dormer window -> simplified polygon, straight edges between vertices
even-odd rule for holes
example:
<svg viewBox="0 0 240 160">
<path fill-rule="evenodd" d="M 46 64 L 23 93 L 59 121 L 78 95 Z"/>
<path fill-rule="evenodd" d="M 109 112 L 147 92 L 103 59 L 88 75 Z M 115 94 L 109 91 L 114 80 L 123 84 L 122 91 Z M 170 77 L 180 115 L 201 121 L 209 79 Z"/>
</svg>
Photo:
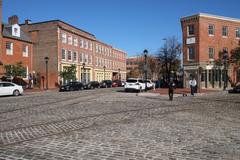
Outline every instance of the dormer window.
<svg viewBox="0 0 240 160">
<path fill-rule="evenodd" d="M 13 26 L 12 24 L 12 36 L 19 37 L 20 37 L 20 26 L 18 24 L 14 24 Z"/>
</svg>

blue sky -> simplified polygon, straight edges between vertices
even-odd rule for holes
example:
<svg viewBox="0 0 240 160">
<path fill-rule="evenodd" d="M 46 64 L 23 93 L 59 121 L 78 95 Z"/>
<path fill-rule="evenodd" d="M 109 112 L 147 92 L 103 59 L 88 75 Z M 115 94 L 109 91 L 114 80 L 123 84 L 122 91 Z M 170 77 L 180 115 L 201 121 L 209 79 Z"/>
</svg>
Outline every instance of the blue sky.
<svg viewBox="0 0 240 160">
<path fill-rule="evenodd" d="M 163 38 L 174 36 L 176 36 L 180 42 L 182 41 L 180 19 L 183 16 L 195 14 L 200 12 L 225 16 L 236 18 L 240 18 L 239 10 L 240 2 L 239 0 L 66 0 L 3 0 L 3 21 L 7 23 L 7 18 L 12 15 L 18 15 L 20 19 L 20 23 L 23 23 L 25 19 L 31 19 L 33 23 L 48 20 L 59 19 L 71 24 L 95 35 L 98 39 L 115 47 L 123 50 L 127 52 L 129 56 L 139 55 L 146 47 L 152 55 L 157 52 L 163 44 Z"/>
</svg>

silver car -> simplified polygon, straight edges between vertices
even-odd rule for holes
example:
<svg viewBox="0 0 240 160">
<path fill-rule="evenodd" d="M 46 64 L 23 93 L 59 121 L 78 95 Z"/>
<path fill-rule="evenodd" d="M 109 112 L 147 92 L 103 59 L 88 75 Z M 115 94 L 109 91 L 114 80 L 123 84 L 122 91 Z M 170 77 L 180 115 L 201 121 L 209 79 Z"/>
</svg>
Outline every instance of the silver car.
<svg viewBox="0 0 240 160">
<path fill-rule="evenodd" d="M 23 87 L 14 83 L 8 82 L 0 82 L 0 96 L 4 96 L 9 95 L 19 96 L 19 95 L 23 94 Z"/>
</svg>

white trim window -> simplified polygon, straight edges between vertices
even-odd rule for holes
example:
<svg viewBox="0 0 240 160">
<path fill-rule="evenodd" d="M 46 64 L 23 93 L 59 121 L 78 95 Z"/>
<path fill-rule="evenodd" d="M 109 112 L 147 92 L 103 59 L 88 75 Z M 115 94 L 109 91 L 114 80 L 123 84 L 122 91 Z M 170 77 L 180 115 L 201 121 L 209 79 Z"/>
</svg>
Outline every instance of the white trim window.
<svg viewBox="0 0 240 160">
<path fill-rule="evenodd" d="M 227 37 L 228 35 L 228 27 L 227 26 L 223 26 L 222 29 L 222 35 L 223 37 Z"/>
<path fill-rule="evenodd" d="M 66 50 L 64 49 L 62 49 L 62 60 L 66 61 L 64 60 L 66 60 Z"/>
<path fill-rule="evenodd" d="M 85 54 L 84 59 L 84 61 L 87 65 L 88 63 L 88 54 Z"/>
<path fill-rule="evenodd" d="M 96 44 L 96 53 L 98 53 L 98 44 Z"/>
<path fill-rule="evenodd" d="M 189 36 L 193 36 L 195 33 L 194 24 L 191 24 L 187 26 L 187 35 Z"/>
<path fill-rule="evenodd" d="M 84 53 L 80 53 L 80 62 L 83 63 L 84 61 Z"/>
<path fill-rule="evenodd" d="M 86 48 L 84 49 L 88 49 L 89 47 L 89 43 L 90 42 L 86 41 Z"/>
<path fill-rule="evenodd" d="M 74 38 L 74 46 L 76 46 L 77 48 L 78 44 L 78 38 Z"/>
<path fill-rule="evenodd" d="M 65 43 L 66 45 L 67 41 L 67 35 L 64 33 L 62 33 L 62 43 Z"/>
<path fill-rule="evenodd" d="M 193 61 L 195 58 L 195 47 L 193 46 L 189 47 L 188 48 L 188 59 L 189 61 Z"/>
<path fill-rule="evenodd" d="M 68 51 L 68 61 L 72 61 L 72 51 Z"/>
<path fill-rule="evenodd" d="M 29 52 L 29 48 L 28 45 L 22 45 L 22 53 L 23 57 L 28 57 Z"/>
<path fill-rule="evenodd" d="M 72 45 L 72 36 L 68 36 L 68 44 L 71 45 Z"/>
<path fill-rule="evenodd" d="M 93 46 L 92 42 L 89 42 L 89 48 L 92 52 Z"/>
<path fill-rule="evenodd" d="M 13 55 L 13 43 L 11 42 L 6 42 L 6 54 L 9 55 Z"/>
<path fill-rule="evenodd" d="M 73 58 L 74 62 L 78 62 L 78 52 L 75 51 L 73 55 Z"/>
<path fill-rule="evenodd" d="M 214 48 L 213 47 L 209 47 L 209 51 L 208 52 L 210 61 L 211 60 L 215 59 L 214 58 L 214 53 L 215 55 L 214 50 Z"/>
<path fill-rule="evenodd" d="M 80 48 L 83 48 L 83 39 L 80 39 Z"/>
<path fill-rule="evenodd" d="M 214 36 L 215 32 L 215 28 L 214 24 L 209 24 L 208 29 L 208 35 L 213 36 Z"/>
<path fill-rule="evenodd" d="M 240 38 L 240 27 L 239 27 L 237 28 L 236 29 L 236 38 Z"/>
</svg>

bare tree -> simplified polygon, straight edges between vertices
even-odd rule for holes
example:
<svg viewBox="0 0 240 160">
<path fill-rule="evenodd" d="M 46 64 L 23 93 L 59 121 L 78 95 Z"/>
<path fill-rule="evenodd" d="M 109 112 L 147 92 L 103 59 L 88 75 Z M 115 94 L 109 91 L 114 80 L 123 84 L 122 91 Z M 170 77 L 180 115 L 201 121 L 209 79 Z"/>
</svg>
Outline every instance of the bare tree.
<svg viewBox="0 0 240 160">
<path fill-rule="evenodd" d="M 170 79 L 171 71 L 172 71 L 176 72 L 180 67 L 180 56 L 182 52 L 181 44 L 178 42 L 177 38 L 173 36 L 163 40 L 165 40 L 164 46 L 160 49 L 160 50 L 158 53 L 158 58 L 162 68 L 161 72 L 165 80 L 166 79 L 169 83 Z"/>
</svg>

